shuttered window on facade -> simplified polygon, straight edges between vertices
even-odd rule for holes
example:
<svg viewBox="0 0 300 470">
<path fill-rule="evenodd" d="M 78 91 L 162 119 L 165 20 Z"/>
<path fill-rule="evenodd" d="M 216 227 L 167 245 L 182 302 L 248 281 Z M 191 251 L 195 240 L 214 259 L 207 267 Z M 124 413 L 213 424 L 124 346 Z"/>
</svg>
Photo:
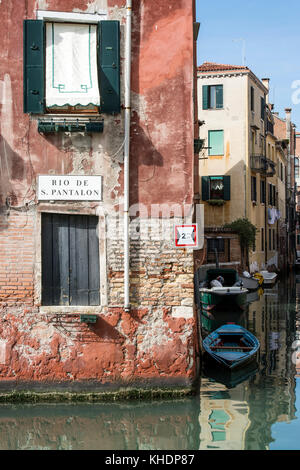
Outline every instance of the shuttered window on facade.
<svg viewBox="0 0 300 470">
<path fill-rule="evenodd" d="M 256 177 L 252 176 L 251 177 L 251 201 L 253 202 L 257 202 L 257 181 Z"/>
<path fill-rule="evenodd" d="M 230 195 L 231 191 L 230 186 L 230 175 L 226 175 L 222 176 L 205 176 L 201 177 L 202 196 L 202 200 L 205 201 L 212 199 L 230 200 Z"/>
<path fill-rule="evenodd" d="M 100 304 L 100 274 L 99 251 L 99 242 L 97 232 L 98 217 L 94 216 L 44 213 L 42 217 L 42 305 L 60 305 L 95 306 Z"/>
<path fill-rule="evenodd" d="M 266 201 L 266 184 L 265 180 L 260 180 L 260 201 L 261 203 L 265 203 Z"/>
<path fill-rule="evenodd" d="M 250 91 L 250 103 L 251 111 L 255 112 L 254 111 L 254 87 L 251 86 Z"/>
<path fill-rule="evenodd" d="M 202 88 L 202 100 L 203 108 L 204 110 L 209 109 L 222 109 L 223 107 L 223 85 L 204 85 Z"/>
<path fill-rule="evenodd" d="M 264 120 L 265 116 L 265 98 L 263 97 L 261 97 L 261 119 Z"/>
<path fill-rule="evenodd" d="M 76 33 L 76 24 L 73 25 L 73 37 L 80 42 L 79 46 L 87 50 L 88 57 L 83 57 L 90 63 L 90 67 L 85 67 L 84 72 L 79 65 L 83 62 L 73 50 L 73 41 L 68 39 L 70 24 L 66 27 L 64 38 L 66 46 L 62 51 L 58 49 L 54 52 L 55 41 L 49 35 L 55 34 L 55 28 L 48 28 L 46 37 L 46 23 L 42 20 L 24 20 L 24 109 L 24 113 L 42 114 L 46 112 L 45 89 L 45 81 L 47 73 L 45 57 L 47 47 L 48 61 L 48 69 L 51 65 L 56 74 L 59 63 L 64 63 L 64 57 L 59 56 L 65 52 L 73 65 L 78 62 L 78 84 L 83 72 L 85 82 L 75 89 L 78 96 L 78 101 L 76 111 L 80 112 L 81 98 L 90 93 L 92 87 L 99 89 L 100 99 L 100 107 L 96 107 L 100 112 L 112 114 L 120 112 L 120 25 L 119 21 L 101 21 L 92 27 L 86 26 L 86 44 L 77 38 L 81 35 Z M 56 83 L 54 76 L 53 89 L 60 94 L 62 101 L 67 91 L 72 92 L 75 90 L 67 90 L 65 83 Z M 92 48 L 93 41 L 92 32 L 96 27 L 96 47 Z M 66 112 L 66 106 L 61 106 L 61 112 Z M 82 29 L 85 25 L 78 25 L 78 31 Z M 49 57 L 55 58 L 55 64 Z M 74 52 L 74 59 L 69 57 Z M 71 84 L 73 77 L 68 77 Z M 94 76 L 98 82 L 96 87 Z M 59 23 L 50 23 L 54 26 Z M 89 106 L 93 106 L 92 102 Z"/>
<path fill-rule="evenodd" d="M 209 147 L 208 151 L 208 155 L 211 156 L 218 156 L 224 155 L 224 131 L 222 130 L 211 130 L 209 131 L 208 132 L 208 147 Z"/>
</svg>

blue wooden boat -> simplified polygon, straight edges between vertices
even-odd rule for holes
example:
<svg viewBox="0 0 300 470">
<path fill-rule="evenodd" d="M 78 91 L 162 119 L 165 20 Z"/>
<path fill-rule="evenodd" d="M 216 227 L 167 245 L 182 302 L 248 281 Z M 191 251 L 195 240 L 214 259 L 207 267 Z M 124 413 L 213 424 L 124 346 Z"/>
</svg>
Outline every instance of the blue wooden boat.
<svg viewBox="0 0 300 470">
<path fill-rule="evenodd" d="M 260 345 L 258 339 L 250 332 L 241 326 L 233 324 L 227 324 L 222 326 L 207 336 L 203 341 L 203 347 L 208 356 L 219 364 L 231 370 L 249 363 L 256 358 Z"/>
</svg>

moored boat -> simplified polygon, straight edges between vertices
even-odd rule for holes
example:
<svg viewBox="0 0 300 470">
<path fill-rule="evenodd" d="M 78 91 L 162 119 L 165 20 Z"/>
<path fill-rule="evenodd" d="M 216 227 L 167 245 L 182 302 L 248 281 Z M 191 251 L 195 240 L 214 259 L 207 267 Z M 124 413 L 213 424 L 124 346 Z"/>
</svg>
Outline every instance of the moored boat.
<svg viewBox="0 0 300 470">
<path fill-rule="evenodd" d="M 262 271 L 260 271 L 260 273 L 263 277 L 263 284 L 269 286 L 275 284 L 277 277 L 277 273 L 271 272 L 264 270 Z"/>
<path fill-rule="evenodd" d="M 243 274 L 239 276 L 240 279 L 243 284 L 244 285 L 242 286 L 250 291 L 255 291 L 259 288 L 260 284 L 260 283 L 259 279 L 252 276 L 247 272 L 244 272 Z"/>
<path fill-rule="evenodd" d="M 222 326 L 207 336 L 203 341 L 203 347 L 208 356 L 220 365 L 222 365 L 231 370 L 235 369 L 248 363 L 255 359 L 259 350 L 260 346 L 259 340 L 250 332 L 241 326 L 232 324 L 227 324 Z"/>
<path fill-rule="evenodd" d="M 215 268 L 207 271 L 205 281 L 201 283 L 198 290 L 198 294 L 201 311 L 214 310 L 216 307 L 224 309 L 229 308 L 233 309 L 236 308 L 244 308 L 247 302 L 247 296 L 248 290 L 244 288 L 236 270 L 232 269 L 223 269 Z M 219 276 L 221 276 L 224 280 L 223 284 L 219 287 L 210 287 L 212 281 Z"/>
</svg>

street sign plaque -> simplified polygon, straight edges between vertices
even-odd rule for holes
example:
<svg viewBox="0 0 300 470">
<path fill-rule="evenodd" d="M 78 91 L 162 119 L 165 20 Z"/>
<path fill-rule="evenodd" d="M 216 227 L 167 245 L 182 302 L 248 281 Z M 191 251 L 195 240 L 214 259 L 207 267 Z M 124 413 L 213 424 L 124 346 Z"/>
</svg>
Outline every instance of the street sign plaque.
<svg viewBox="0 0 300 470">
<path fill-rule="evenodd" d="M 179 248 L 186 248 L 184 247 L 193 248 L 198 248 L 198 228 L 197 224 L 185 224 L 181 225 L 175 225 L 175 246 Z"/>
</svg>

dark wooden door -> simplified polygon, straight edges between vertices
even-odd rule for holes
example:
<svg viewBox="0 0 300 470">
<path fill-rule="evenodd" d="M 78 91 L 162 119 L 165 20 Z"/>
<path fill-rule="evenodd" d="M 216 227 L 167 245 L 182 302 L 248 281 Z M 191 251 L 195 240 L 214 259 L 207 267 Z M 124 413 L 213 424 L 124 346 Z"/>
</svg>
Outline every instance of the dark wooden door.
<svg viewBox="0 0 300 470">
<path fill-rule="evenodd" d="M 97 233 L 98 218 L 94 216 L 57 214 L 43 213 L 42 218 L 42 305 L 100 305 L 100 284 L 99 245 Z"/>
</svg>

